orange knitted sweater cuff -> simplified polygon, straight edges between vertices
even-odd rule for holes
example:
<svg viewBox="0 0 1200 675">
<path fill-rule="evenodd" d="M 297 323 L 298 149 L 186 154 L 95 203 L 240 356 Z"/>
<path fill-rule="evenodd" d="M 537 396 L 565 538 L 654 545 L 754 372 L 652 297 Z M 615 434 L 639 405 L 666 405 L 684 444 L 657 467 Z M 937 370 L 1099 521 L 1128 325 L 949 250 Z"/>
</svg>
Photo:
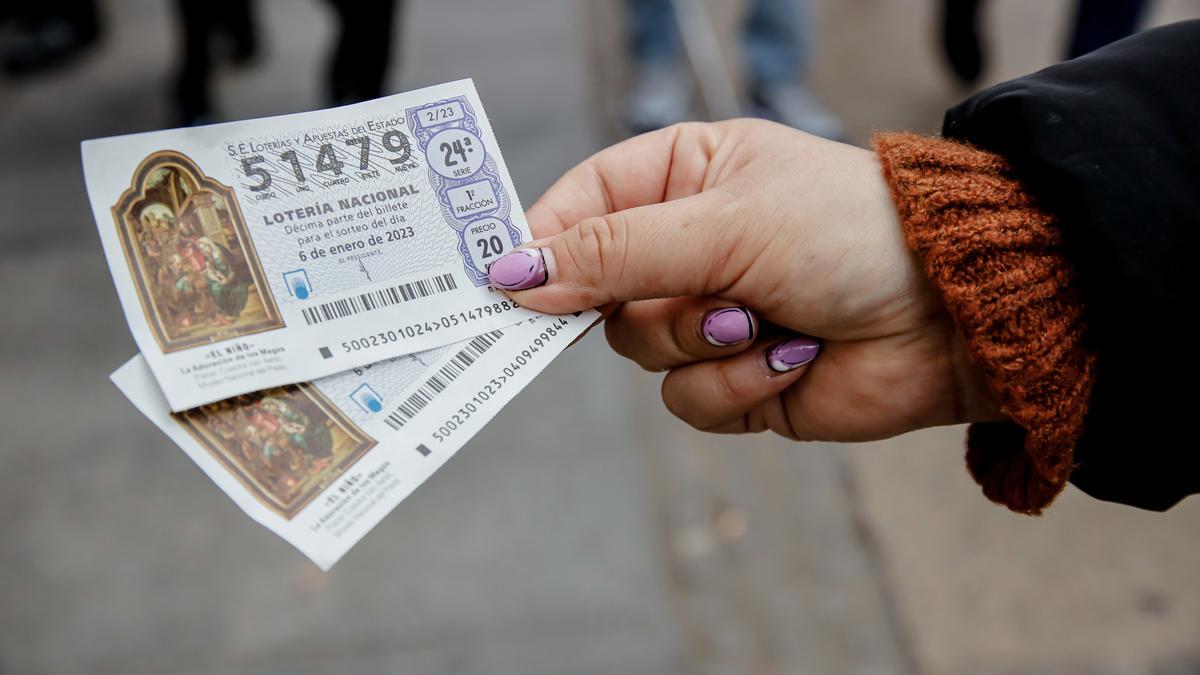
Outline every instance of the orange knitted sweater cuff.
<svg viewBox="0 0 1200 675">
<path fill-rule="evenodd" d="M 1061 234 L 1050 214 L 1041 210 L 1001 156 L 959 142 L 911 133 L 878 133 L 873 140 L 893 195 L 910 248 L 920 257 L 928 276 L 965 341 L 970 358 L 981 370 L 986 382 L 1010 422 L 976 423 L 968 430 L 967 466 L 987 497 L 1020 513 L 1039 514 L 1062 491 L 1074 466 L 1073 452 L 1080 439 L 1094 378 L 1094 356 L 1083 346 L 1083 308 L 1073 287 L 1073 271 L 1062 251 Z"/>
</svg>

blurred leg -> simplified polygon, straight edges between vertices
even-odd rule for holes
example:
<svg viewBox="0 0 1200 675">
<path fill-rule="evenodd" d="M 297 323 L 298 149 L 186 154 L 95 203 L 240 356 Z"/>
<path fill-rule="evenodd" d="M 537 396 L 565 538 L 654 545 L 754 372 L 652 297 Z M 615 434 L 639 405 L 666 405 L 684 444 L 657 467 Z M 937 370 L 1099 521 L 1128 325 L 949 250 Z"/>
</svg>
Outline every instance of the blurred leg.
<svg viewBox="0 0 1200 675">
<path fill-rule="evenodd" d="M 942 0 L 942 46 L 948 62 L 955 76 L 964 84 L 970 84 L 976 81 L 982 73 L 984 56 L 979 32 L 978 19 L 981 0 Z"/>
<path fill-rule="evenodd" d="M 258 52 L 257 27 L 251 0 L 223 0 L 212 3 L 213 7 L 220 7 L 219 16 L 221 32 L 228 38 L 228 53 L 221 55 L 236 64 L 245 64 L 254 58 Z"/>
<path fill-rule="evenodd" d="M 630 49 L 634 67 L 633 80 L 625 100 L 623 115 L 626 127 L 633 133 L 641 133 L 673 124 L 687 118 L 690 83 L 679 68 L 679 35 L 672 0 L 625 0 L 630 32 Z"/>
<path fill-rule="evenodd" d="M 842 134 L 841 122 L 813 96 L 806 85 L 811 51 L 809 6 L 807 0 L 754 0 L 751 5 L 743 37 L 743 46 L 750 83 L 752 101 L 758 114 L 812 134 L 828 138 L 840 138 Z"/>
<path fill-rule="evenodd" d="M 1067 59 L 1077 57 L 1133 34 L 1137 29 L 1145 3 L 1141 0 L 1078 0 L 1073 35 L 1069 46 Z"/>
<path fill-rule="evenodd" d="M 330 66 L 330 94 L 332 102 L 338 105 L 377 98 L 383 95 L 385 81 L 392 51 L 391 46 L 396 2 L 392 0 L 329 0 L 339 15 L 341 32 Z"/>
<path fill-rule="evenodd" d="M 630 41 L 632 56 L 636 63 L 643 65 L 654 63 L 676 63 L 679 55 L 679 39 L 675 17 L 671 0 L 626 0 L 626 4 L 630 27 Z"/>
<path fill-rule="evenodd" d="M 809 63 L 810 41 L 809 28 L 810 22 L 808 0 L 752 0 L 743 35 L 744 56 L 751 79 L 756 85 L 769 85 L 798 82 L 805 78 Z"/>
<path fill-rule="evenodd" d="M 181 37 L 181 63 L 173 94 L 176 118 L 175 123 L 181 126 L 190 126 L 209 122 L 212 114 L 209 91 L 212 68 L 212 61 L 210 45 L 214 19 L 213 8 L 204 0 L 177 0 L 176 5 L 178 26 Z"/>
</svg>

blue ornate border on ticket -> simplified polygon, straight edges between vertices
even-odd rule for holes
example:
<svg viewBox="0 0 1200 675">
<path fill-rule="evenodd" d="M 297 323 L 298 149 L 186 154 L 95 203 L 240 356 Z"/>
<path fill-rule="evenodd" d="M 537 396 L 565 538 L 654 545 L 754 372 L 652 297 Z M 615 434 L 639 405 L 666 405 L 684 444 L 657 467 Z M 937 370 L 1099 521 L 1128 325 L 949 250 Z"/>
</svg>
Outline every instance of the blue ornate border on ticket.
<svg viewBox="0 0 1200 675">
<path fill-rule="evenodd" d="M 521 232 L 511 224 L 510 216 L 512 200 L 505 190 L 492 155 L 485 146 L 473 109 L 464 95 L 405 110 L 409 127 L 427 161 L 429 177 L 447 222 L 457 233 L 459 240 L 458 249 L 463 258 L 465 271 L 476 287 L 488 284 L 487 263 L 493 258 L 520 244 L 522 240 Z M 507 232 L 507 244 L 500 248 L 502 229 Z"/>
</svg>

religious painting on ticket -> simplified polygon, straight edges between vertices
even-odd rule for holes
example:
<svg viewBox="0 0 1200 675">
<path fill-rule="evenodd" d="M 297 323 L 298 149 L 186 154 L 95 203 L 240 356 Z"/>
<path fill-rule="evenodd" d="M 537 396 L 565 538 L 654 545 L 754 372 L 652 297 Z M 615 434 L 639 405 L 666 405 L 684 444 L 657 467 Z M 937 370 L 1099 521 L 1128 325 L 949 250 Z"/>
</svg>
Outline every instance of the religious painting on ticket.
<svg viewBox="0 0 1200 675">
<path fill-rule="evenodd" d="M 232 188 L 205 175 L 191 159 L 175 151 L 157 151 L 143 160 L 134 173 L 131 184 L 112 210 L 122 245 L 148 325 L 164 353 L 283 327 L 283 322 L 265 278 Z"/>
<path fill-rule="evenodd" d="M 375 440 L 366 434 L 311 384 L 299 384 L 242 395 L 175 414 L 177 421 L 264 505 L 289 520 L 376 444 Z"/>
</svg>

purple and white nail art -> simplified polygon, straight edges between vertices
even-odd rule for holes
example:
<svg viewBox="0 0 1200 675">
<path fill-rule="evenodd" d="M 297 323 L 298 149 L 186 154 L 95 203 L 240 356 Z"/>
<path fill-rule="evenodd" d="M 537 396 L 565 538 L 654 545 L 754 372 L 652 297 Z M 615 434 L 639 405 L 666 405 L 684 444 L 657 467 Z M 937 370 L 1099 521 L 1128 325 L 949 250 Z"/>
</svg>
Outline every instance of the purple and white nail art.
<svg viewBox="0 0 1200 675">
<path fill-rule="evenodd" d="M 813 361 L 819 353 L 821 348 L 821 343 L 818 339 L 805 335 L 798 335 L 778 343 L 767 352 L 766 359 L 771 370 L 781 373 L 788 372 Z"/>
<path fill-rule="evenodd" d="M 496 286 L 505 290 L 524 290 L 543 285 L 548 281 L 548 274 L 542 249 L 518 249 L 503 256 L 492 263 L 488 271 L 490 281 Z"/>
<path fill-rule="evenodd" d="M 750 311 L 742 307 L 728 307 L 711 311 L 706 314 L 702 322 L 701 332 L 705 340 L 714 346 L 723 347 L 739 344 L 754 339 L 756 332 L 756 322 Z"/>
</svg>

